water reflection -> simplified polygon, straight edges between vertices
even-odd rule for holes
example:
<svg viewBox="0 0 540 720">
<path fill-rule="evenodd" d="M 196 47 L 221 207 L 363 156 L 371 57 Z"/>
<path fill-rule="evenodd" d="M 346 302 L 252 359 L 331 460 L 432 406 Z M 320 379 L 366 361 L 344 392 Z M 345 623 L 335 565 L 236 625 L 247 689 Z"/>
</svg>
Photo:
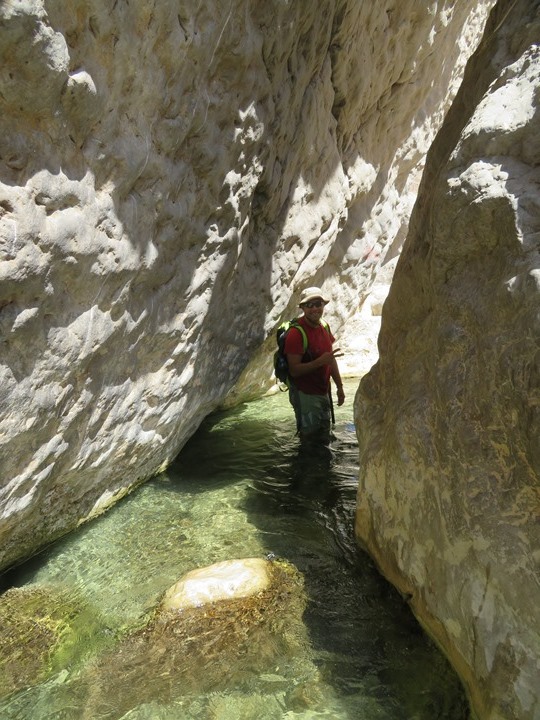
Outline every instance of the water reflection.
<svg viewBox="0 0 540 720">
<path fill-rule="evenodd" d="M 0 715 L 4 720 L 68 718 L 182 719 L 230 719 L 317 718 L 377 720 L 465 720 L 468 715 L 462 688 L 444 660 L 420 630 L 402 599 L 379 575 L 368 557 L 356 547 L 353 530 L 357 475 L 357 450 L 350 405 L 336 409 L 335 435 L 329 444 L 300 443 L 295 435 L 294 420 L 285 396 L 278 395 L 208 418 L 165 475 L 152 480 L 102 518 L 65 539 L 6 578 L 12 584 L 22 586 L 62 585 L 84 596 L 101 621 L 86 649 L 46 681 L 0 702 Z M 130 698 L 126 673 L 110 671 L 110 690 L 88 684 L 88 661 L 113 648 L 120 633 L 156 603 L 161 593 L 189 570 L 226 559 L 270 554 L 291 561 L 303 575 L 308 602 L 303 618 L 307 641 L 303 653 L 275 660 L 269 668 L 231 679 L 226 687 L 178 689 L 167 698 L 154 691 L 159 685 L 149 662 L 137 676 L 136 705 L 115 703 L 115 694 Z M 350 381 L 346 396 L 352 397 L 356 386 Z M 92 715 L 92 706 L 101 708 L 99 715 Z"/>
</svg>

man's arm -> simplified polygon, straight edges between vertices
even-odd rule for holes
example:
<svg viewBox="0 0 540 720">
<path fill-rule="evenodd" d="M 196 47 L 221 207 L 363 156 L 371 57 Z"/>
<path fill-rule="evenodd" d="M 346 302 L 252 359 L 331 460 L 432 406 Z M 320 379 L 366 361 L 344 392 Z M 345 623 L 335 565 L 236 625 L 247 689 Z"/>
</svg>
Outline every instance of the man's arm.
<svg viewBox="0 0 540 720">
<path fill-rule="evenodd" d="M 290 375 L 294 378 L 304 376 L 325 365 L 330 365 L 333 370 L 334 364 L 337 370 L 337 364 L 335 360 L 335 353 L 339 353 L 339 348 L 333 351 L 324 353 L 314 360 L 302 363 L 302 355 L 298 354 L 294 354 L 286 353 Z M 339 369 L 337 372 L 339 377 Z"/>
<path fill-rule="evenodd" d="M 334 355 L 332 366 L 331 364 L 331 376 L 336 386 L 337 390 L 337 394 L 338 406 L 341 406 L 345 400 L 345 396 L 342 382 L 337 362 Z"/>
</svg>

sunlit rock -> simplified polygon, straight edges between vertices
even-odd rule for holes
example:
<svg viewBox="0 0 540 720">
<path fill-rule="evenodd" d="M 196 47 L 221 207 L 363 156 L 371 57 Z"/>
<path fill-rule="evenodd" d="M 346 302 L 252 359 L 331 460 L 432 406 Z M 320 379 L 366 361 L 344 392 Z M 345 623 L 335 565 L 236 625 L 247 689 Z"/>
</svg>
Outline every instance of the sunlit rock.
<svg viewBox="0 0 540 720">
<path fill-rule="evenodd" d="M 245 558 L 247 559 L 226 561 L 204 568 L 193 570 L 166 592 L 162 602 L 162 607 L 164 611 L 175 610 L 180 611 L 190 607 L 199 607 L 207 603 L 251 596 L 266 589 L 270 581 L 269 572 L 271 567 L 267 561 L 257 558 Z"/>
<path fill-rule="evenodd" d="M 361 306 L 381 265 L 398 254 L 426 152 L 458 86 L 465 60 L 476 44 L 492 0 L 382 3 L 330 0 L 315 3 L 267 2 L 107 2 L 24 0 L 0 3 L 0 439 L 1 445 L 0 566 L 6 566 L 108 507 L 134 486 L 167 465 L 209 412 L 223 401 L 249 362 L 250 366 L 232 401 L 263 393 L 270 381 L 273 332 L 282 317 L 295 311 L 300 285 L 322 284 L 333 299 L 328 318 L 341 343 L 352 343 L 345 323 Z"/>
<path fill-rule="evenodd" d="M 387 576 L 406 594 L 420 620 L 436 638 L 464 680 L 478 718 L 493 720 L 537 720 L 540 716 L 540 587 L 538 580 L 540 537 L 540 379 L 538 342 L 540 337 L 540 241 L 540 117 L 538 109 L 540 71 L 538 3 L 499 2 L 481 46 L 466 72 L 463 88 L 432 148 L 407 239 L 383 313 L 379 346 L 381 359 L 361 384 L 356 411 L 361 449 L 361 476 L 356 530 Z"/>
</svg>

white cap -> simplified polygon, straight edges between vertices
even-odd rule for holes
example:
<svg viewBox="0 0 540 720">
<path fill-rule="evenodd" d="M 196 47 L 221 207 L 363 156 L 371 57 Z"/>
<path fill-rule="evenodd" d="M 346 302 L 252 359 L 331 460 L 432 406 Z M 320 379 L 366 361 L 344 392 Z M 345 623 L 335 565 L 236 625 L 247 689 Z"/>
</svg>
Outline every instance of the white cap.
<svg viewBox="0 0 540 720">
<path fill-rule="evenodd" d="M 299 303 L 300 306 L 307 302 L 320 298 L 323 302 L 328 303 L 329 301 L 325 299 L 322 292 L 320 288 L 316 287 L 308 287 L 302 291 Z"/>
</svg>

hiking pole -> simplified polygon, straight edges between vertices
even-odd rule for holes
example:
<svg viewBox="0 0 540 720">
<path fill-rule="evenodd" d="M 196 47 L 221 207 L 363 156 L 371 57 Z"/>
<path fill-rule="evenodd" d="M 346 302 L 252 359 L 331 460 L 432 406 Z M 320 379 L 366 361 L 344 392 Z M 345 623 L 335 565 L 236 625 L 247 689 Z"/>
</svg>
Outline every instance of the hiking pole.
<svg viewBox="0 0 540 720">
<path fill-rule="evenodd" d="M 331 383 L 329 383 L 328 394 L 330 405 L 331 416 L 332 424 L 335 425 L 335 416 L 333 402 L 331 386 Z"/>
</svg>

